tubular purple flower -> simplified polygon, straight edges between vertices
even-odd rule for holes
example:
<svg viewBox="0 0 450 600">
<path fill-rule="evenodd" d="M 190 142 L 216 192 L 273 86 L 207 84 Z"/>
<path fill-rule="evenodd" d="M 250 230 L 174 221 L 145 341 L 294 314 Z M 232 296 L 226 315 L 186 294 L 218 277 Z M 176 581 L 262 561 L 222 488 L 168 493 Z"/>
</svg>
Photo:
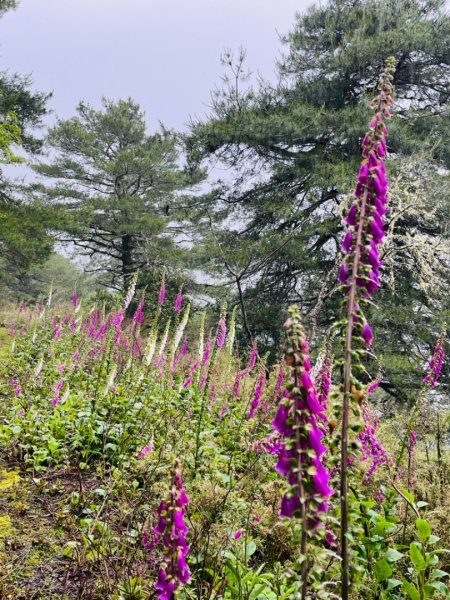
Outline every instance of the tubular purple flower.
<svg viewBox="0 0 450 600">
<path fill-rule="evenodd" d="M 341 265 L 339 273 L 339 282 L 345 286 L 348 282 L 349 271 L 349 267 L 347 263 L 345 262 Z"/>
<path fill-rule="evenodd" d="M 330 476 L 327 470 L 318 458 L 313 458 L 312 461 L 313 467 L 315 467 L 316 471 L 313 475 L 314 484 L 316 492 L 322 497 L 327 498 L 331 496 L 335 492 L 328 486 Z"/>
<path fill-rule="evenodd" d="M 346 253 L 349 253 L 351 249 L 353 242 L 354 237 L 352 232 L 351 231 L 347 231 L 343 242 L 341 246 L 342 250 Z"/>
<path fill-rule="evenodd" d="M 320 441 L 323 436 L 323 432 L 318 429 L 315 422 L 313 422 L 311 431 L 309 433 L 309 446 L 315 451 L 317 456 L 319 457 L 328 450 Z"/>
<path fill-rule="evenodd" d="M 365 322 L 362 329 L 361 335 L 364 340 L 366 347 L 370 347 L 373 342 L 373 333 L 371 328 L 367 321 Z"/>
<path fill-rule="evenodd" d="M 72 304 L 73 308 L 77 308 L 78 304 L 78 296 L 76 291 L 75 290 L 72 296 Z"/>
<path fill-rule="evenodd" d="M 356 225 L 356 221 L 358 210 L 358 208 L 356 204 L 352 204 L 352 205 L 345 220 L 346 224 L 350 226 L 354 226 Z"/>
</svg>

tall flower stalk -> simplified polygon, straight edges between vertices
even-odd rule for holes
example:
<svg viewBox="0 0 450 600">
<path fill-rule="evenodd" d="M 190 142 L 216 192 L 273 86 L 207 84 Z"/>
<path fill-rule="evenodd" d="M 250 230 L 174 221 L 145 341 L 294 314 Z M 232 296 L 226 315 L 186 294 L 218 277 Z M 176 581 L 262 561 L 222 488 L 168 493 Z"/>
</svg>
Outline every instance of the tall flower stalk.
<svg viewBox="0 0 450 600">
<path fill-rule="evenodd" d="M 189 550 L 186 540 L 188 529 L 184 522 L 185 516 L 185 507 L 189 502 L 182 480 L 179 461 L 177 460 L 172 478 L 170 496 L 167 502 L 161 502 L 158 509 L 158 522 L 153 532 L 162 542 L 164 546 L 164 553 L 163 560 L 159 568 L 158 579 L 154 587 L 157 591 L 158 600 L 172 600 L 176 589 L 188 582 L 190 578 L 190 571 L 186 561 Z"/>
<path fill-rule="evenodd" d="M 370 121 L 369 130 L 363 140 L 363 158 L 359 172 L 354 201 L 346 218 L 347 229 L 342 247 L 346 255 L 340 270 L 339 279 L 345 292 L 347 313 L 344 352 L 343 397 L 341 439 L 341 551 L 342 581 L 341 592 L 342 600 L 348 600 L 349 593 L 348 524 L 348 483 L 347 479 L 349 412 L 352 387 L 356 392 L 360 384 L 353 375 L 354 357 L 357 361 L 364 356 L 373 339 L 372 331 L 364 316 L 360 305 L 373 294 L 380 284 L 379 271 L 381 264 L 379 257 L 379 247 L 385 234 L 383 217 L 387 210 L 387 182 L 384 161 L 386 154 L 386 138 L 388 131 L 384 121 L 390 117 L 389 107 L 393 104 L 393 89 L 392 82 L 395 69 L 395 58 L 389 57 L 386 61 L 385 69 L 381 74 L 378 86 L 379 93 L 371 105 L 375 110 L 375 117 Z"/>
<path fill-rule="evenodd" d="M 282 499 L 280 513 L 280 517 L 301 517 L 301 552 L 303 559 L 301 570 L 302 588 L 302 600 L 306 599 L 307 587 L 307 572 L 306 549 L 308 525 L 312 525 L 312 531 L 320 524 L 319 514 L 325 512 L 328 508 L 327 500 L 334 492 L 328 485 L 330 476 L 322 461 L 322 456 L 327 449 L 321 442 L 323 434 L 318 425 L 318 418 L 324 408 L 320 405 L 310 374 L 311 368 L 308 345 L 304 329 L 300 321 L 300 315 L 296 305 L 289 308 L 290 317 L 284 326 L 288 329 L 288 346 L 286 360 L 286 388 L 273 423 L 274 428 L 282 437 L 276 470 L 282 475 L 288 478 L 289 486 Z"/>
</svg>

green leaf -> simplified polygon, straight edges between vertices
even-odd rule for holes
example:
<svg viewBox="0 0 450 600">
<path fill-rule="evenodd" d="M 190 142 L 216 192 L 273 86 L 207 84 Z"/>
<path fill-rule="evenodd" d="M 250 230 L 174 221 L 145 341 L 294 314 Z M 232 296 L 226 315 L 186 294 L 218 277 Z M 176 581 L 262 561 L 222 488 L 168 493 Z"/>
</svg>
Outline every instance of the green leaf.
<svg viewBox="0 0 450 600">
<path fill-rule="evenodd" d="M 435 535 L 430 535 L 429 539 L 428 540 L 428 544 L 433 544 L 437 543 L 440 539 L 441 538 Z"/>
<path fill-rule="evenodd" d="M 439 559 L 437 555 L 433 552 L 427 554 L 426 561 L 427 567 L 436 565 L 439 561 Z"/>
<path fill-rule="evenodd" d="M 428 506 L 429 503 L 424 501 L 418 501 L 417 504 L 416 504 L 418 508 L 422 508 Z"/>
<path fill-rule="evenodd" d="M 390 562 L 395 562 L 399 560 L 404 557 L 404 554 L 392 548 L 390 548 L 386 551 L 385 555 L 386 559 Z"/>
<path fill-rule="evenodd" d="M 245 546 L 245 555 L 247 558 L 247 559 L 253 555 L 256 550 L 256 545 L 253 541 L 249 541 Z"/>
<path fill-rule="evenodd" d="M 401 492 L 410 502 L 414 503 L 414 497 L 409 491 L 409 490 L 402 488 Z"/>
<path fill-rule="evenodd" d="M 449 574 L 446 572 L 442 570 L 438 569 L 434 569 L 431 573 L 431 580 L 437 579 L 448 576 Z"/>
<path fill-rule="evenodd" d="M 380 582 L 384 581 L 391 576 L 393 571 L 386 558 L 382 558 L 375 563 L 374 569 L 376 578 Z"/>
<path fill-rule="evenodd" d="M 417 572 L 421 572 L 425 569 L 427 565 L 420 548 L 416 542 L 412 542 L 410 546 L 410 557 L 413 564 Z"/>
<path fill-rule="evenodd" d="M 433 582 L 430 584 L 426 584 L 435 589 L 445 596 L 446 598 L 450 598 L 450 592 L 447 586 L 442 582 Z"/>
<path fill-rule="evenodd" d="M 420 518 L 418 518 L 415 522 L 419 537 L 422 541 L 424 541 L 430 537 L 432 532 L 431 527 L 428 522 Z"/>
<path fill-rule="evenodd" d="M 402 583 L 400 580 L 396 579 L 388 579 L 387 584 L 387 591 L 389 591 L 401 585 Z"/>
<path fill-rule="evenodd" d="M 405 591 L 408 595 L 411 600 L 420 600 L 420 594 L 416 587 L 415 586 L 404 579 L 402 579 L 403 586 Z"/>
</svg>

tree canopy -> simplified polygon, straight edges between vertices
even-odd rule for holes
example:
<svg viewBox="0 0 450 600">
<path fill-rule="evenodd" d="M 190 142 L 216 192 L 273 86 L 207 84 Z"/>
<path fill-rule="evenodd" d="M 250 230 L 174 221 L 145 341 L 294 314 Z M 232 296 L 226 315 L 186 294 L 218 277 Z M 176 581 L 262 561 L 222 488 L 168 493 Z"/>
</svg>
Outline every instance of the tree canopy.
<svg viewBox="0 0 450 600">
<path fill-rule="evenodd" d="M 434 172 L 450 167 L 449 144 L 450 19 L 441 0 L 361 0 L 355 1 L 333 0 L 325 5 L 315 5 L 298 17 L 291 32 L 282 39 L 287 50 L 278 65 L 279 81 L 276 86 L 262 81 L 256 90 L 244 82 L 243 58 L 229 62 L 234 78 L 226 88 L 215 92 L 212 115 L 205 121 L 194 121 L 185 145 L 192 164 L 218 160 L 231 171 L 227 181 L 218 182 L 209 217 L 215 211 L 213 236 L 210 218 L 204 222 L 207 252 L 214 256 L 212 262 L 227 275 L 230 286 L 237 284 L 233 271 L 241 276 L 236 298 L 246 305 L 250 332 L 266 339 L 269 346 L 276 347 L 279 341 L 279 307 L 298 302 L 309 316 L 326 328 L 335 301 L 331 293 L 336 279 L 333 273 L 341 233 L 341 206 L 352 187 L 365 122 L 369 109 L 368 95 L 372 92 L 385 57 L 392 54 L 396 59 L 395 85 L 398 105 L 389 140 L 390 159 L 388 167 L 395 171 L 395 158 L 423 154 Z M 439 312 L 447 305 L 445 289 L 436 288 L 426 297 L 413 290 L 410 278 L 404 276 L 404 262 L 398 262 L 396 275 L 404 287 L 385 294 L 381 314 L 386 315 L 408 294 L 411 312 L 417 314 L 418 303 L 428 311 Z M 404 217 L 396 223 L 386 251 L 400 253 L 397 232 L 400 227 L 412 234 L 440 238 L 448 235 L 442 217 L 436 217 L 432 223 Z M 413 335 L 415 323 L 405 323 L 404 335 Z M 387 327 L 383 340 L 395 344 L 394 336 Z M 441 209 L 448 214 L 448 196 Z M 441 268 L 448 269 L 447 258 L 442 260 Z M 231 219 L 235 225 L 232 230 L 227 229 Z"/>
</svg>

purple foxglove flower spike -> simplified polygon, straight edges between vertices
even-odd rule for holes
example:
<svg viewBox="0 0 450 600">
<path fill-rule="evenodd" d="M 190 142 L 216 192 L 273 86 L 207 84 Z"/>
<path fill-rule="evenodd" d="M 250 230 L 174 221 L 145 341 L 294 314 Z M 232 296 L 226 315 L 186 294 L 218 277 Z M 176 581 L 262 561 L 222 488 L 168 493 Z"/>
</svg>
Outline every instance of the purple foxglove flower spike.
<svg viewBox="0 0 450 600">
<path fill-rule="evenodd" d="M 175 590 L 190 580 L 190 572 L 186 560 L 189 550 L 186 540 L 188 529 L 184 522 L 185 514 L 185 506 L 190 503 L 183 486 L 180 469 L 180 464 L 177 460 L 172 478 L 170 497 L 167 502 L 161 502 L 158 509 L 158 523 L 151 531 L 163 541 L 164 549 L 163 560 L 158 571 L 158 580 L 154 586 L 157 591 L 157 599 L 162 600 L 172 600 Z"/>
<path fill-rule="evenodd" d="M 445 331 L 439 337 L 436 343 L 435 348 L 433 354 L 430 359 L 429 364 L 429 373 L 424 377 L 423 381 L 433 387 L 435 386 L 440 375 L 442 368 L 443 363 L 445 356 Z"/>
<path fill-rule="evenodd" d="M 220 349 L 223 345 L 225 341 L 227 329 L 226 326 L 226 322 L 224 317 L 221 317 L 218 324 L 218 332 L 216 341 L 217 345 Z"/>
<path fill-rule="evenodd" d="M 324 407 L 320 405 L 315 388 L 310 375 L 310 364 L 308 344 L 297 307 L 293 306 L 289 309 L 291 317 L 284 326 L 289 330 L 289 347 L 286 362 L 288 371 L 286 375 L 287 385 L 273 423 L 275 430 L 282 436 L 278 456 L 278 461 L 275 468 L 282 475 L 289 479 L 289 487 L 283 497 L 279 516 L 286 517 L 301 516 L 302 521 L 314 517 L 319 512 L 327 510 L 326 500 L 335 492 L 328 485 L 330 477 L 322 459 L 327 449 L 322 443 L 323 432 L 319 429 L 316 417 L 323 413 Z"/>
<path fill-rule="evenodd" d="M 164 278 L 164 276 L 162 281 L 159 293 L 158 303 L 161 305 L 163 305 L 165 301 L 166 293 L 166 291 Z"/>
<path fill-rule="evenodd" d="M 257 347 L 255 344 L 252 348 L 250 358 L 249 366 L 247 371 L 250 372 L 254 367 L 256 362 L 257 354 Z"/>
<path fill-rule="evenodd" d="M 361 461 L 372 460 L 372 464 L 366 474 L 365 479 L 365 483 L 368 484 L 371 478 L 380 465 L 385 464 L 393 464 L 393 461 L 388 456 L 385 449 L 378 441 L 376 437 L 376 433 L 378 425 L 378 419 L 374 418 L 367 403 L 362 407 L 362 414 L 364 426 L 364 430 L 358 435 L 362 448 L 362 452 Z"/>
<path fill-rule="evenodd" d="M 181 311 L 183 298 L 182 291 L 180 290 L 177 295 L 174 307 L 175 312 L 180 313 Z"/>
<path fill-rule="evenodd" d="M 252 400 L 250 411 L 248 417 L 249 420 L 253 418 L 255 413 L 259 406 L 261 396 L 265 379 L 265 371 L 262 371 L 259 377 L 258 383 L 256 387 L 254 396 Z"/>
</svg>

